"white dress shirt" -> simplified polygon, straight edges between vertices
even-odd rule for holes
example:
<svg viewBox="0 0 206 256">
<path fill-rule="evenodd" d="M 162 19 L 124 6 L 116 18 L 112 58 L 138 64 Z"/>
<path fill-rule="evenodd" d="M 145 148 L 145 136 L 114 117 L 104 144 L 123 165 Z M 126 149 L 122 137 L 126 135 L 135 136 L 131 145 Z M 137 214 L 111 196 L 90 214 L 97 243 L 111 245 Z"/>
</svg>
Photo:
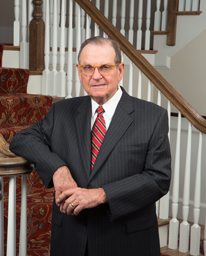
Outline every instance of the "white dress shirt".
<svg viewBox="0 0 206 256">
<path fill-rule="evenodd" d="M 117 91 L 111 99 L 110 99 L 104 104 L 101 106 L 103 107 L 105 111 L 103 114 L 105 120 L 106 126 L 106 130 L 108 130 L 110 124 L 115 111 L 118 104 L 120 100 L 122 95 L 122 91 L 119 85 Z M 99 106 L 99 104 L 95 101 L 92 99 L 91 98 L 92 107 L 91 124 L 91 131 L 97 116 L 97 114 L 96 110 Z"/>
</svg>

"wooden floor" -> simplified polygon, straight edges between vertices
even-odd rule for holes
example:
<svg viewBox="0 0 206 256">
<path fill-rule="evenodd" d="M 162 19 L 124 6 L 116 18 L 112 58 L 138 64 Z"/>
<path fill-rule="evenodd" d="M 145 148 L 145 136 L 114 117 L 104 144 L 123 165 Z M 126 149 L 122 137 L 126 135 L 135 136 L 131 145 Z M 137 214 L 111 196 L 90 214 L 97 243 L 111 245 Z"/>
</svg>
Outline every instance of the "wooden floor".
<svg viewBox="0 0 206 256">
<path fill-rule="evenodd" d="M 190 256 L 191 254 L 189 252 L 185 253 L 178 252 L 180 251 L 178 249 L 174 250 L 169 249 L 168 246 L 166 246 L 161 248 L 161 253 L 162 253 L 173 256 Z M 199 225 L 201 226 L 201 239 L 204 239 L 204 227 L 203 225 Z M 159 225 L 159 226 L 164 225 L 161 221 L 158 221 Z M 179 220 L 179 227 L 180 225 L 182 221 L 183 220 Z M 194 224 L 190 222 L 190 227 Z M 199 256 L 202 256 L 202 254 L 199 254 Z"/>
</svg>

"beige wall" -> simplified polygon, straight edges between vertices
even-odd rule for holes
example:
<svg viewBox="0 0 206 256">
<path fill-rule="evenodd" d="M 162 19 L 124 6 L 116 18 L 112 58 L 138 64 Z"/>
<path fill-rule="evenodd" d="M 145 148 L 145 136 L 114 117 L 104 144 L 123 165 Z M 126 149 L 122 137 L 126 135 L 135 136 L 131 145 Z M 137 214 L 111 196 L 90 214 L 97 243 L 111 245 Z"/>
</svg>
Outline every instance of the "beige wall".
<svg viewBox="0 0 206 256">
<path fill-rule="evenodd" d="M 170 70 L 157 69 L 161 74 L 192 106 L 202 115 L 206 115 L 206 47 L 205 49 L 206 43 L 206 30 L 201 33 L 173 56 L 171 58 L 171 66 Z"/>
</svg>

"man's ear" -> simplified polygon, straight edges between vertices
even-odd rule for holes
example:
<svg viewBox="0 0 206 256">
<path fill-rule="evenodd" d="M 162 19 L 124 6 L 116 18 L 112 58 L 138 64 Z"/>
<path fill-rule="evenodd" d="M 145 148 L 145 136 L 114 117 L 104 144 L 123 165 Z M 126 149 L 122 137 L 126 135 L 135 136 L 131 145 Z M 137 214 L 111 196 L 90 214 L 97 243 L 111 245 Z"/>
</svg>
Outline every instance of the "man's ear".
<svg viewBox="0 0 206 256">
<path fill-rule="evenodd" d="M 124 70 L 125 66 L 125 63 L 123 62 L 119 64 L 118 69 L 118 81 L 121 81 L 123 77 Z"/>
<path fill-rule="evenodd" d="M 78 75 L 81 82 L 82 80 L 82 74 L 81 70 L 78 63 L 77 65 L 76 63 L 76 65 L 78 71 Z"/>
</svg>

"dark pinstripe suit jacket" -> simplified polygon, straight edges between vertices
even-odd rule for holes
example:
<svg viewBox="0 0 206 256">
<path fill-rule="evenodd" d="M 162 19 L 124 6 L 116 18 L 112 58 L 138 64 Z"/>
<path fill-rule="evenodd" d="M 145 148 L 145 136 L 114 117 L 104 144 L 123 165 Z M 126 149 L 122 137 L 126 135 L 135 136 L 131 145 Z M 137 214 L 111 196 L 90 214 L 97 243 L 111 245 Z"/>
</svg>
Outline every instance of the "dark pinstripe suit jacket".
<svg viewBox="0 0 206 256">
<path fill-rule="evenodd" d="M 51 110 L 44 119 L 16 135 L 11 143 L 10 148 L 15 154 L 20 155 L 32 162 L 47 188 L 53 186 L 52 176 L 56 169 L 63 165 L 67 165 L 79 187 L 93 188 L 104 187 L 109 203 L 92 209 L 83 210 L 78 216 L 71 216 L 61 213 L 54 202 L 52 222 L 51 255 L 72 256 L 83 256 L 87 242 L 88 245 L 89 256 L 153 256 L 160 255 L 157 224 L 155 209 L 155 202 L 165 194 L 169 189 L 171 169 L 170 149 L 167 135 L 168 131 L 167 111 L 156 105 L 131 97 L 123 89 L 123 94 L 116 110 L 93 169 L 90 174 L 91 143 L 91 101 L 89 96 L 75 98 L 66 100 L 53 104 Z"/>
</svg>

